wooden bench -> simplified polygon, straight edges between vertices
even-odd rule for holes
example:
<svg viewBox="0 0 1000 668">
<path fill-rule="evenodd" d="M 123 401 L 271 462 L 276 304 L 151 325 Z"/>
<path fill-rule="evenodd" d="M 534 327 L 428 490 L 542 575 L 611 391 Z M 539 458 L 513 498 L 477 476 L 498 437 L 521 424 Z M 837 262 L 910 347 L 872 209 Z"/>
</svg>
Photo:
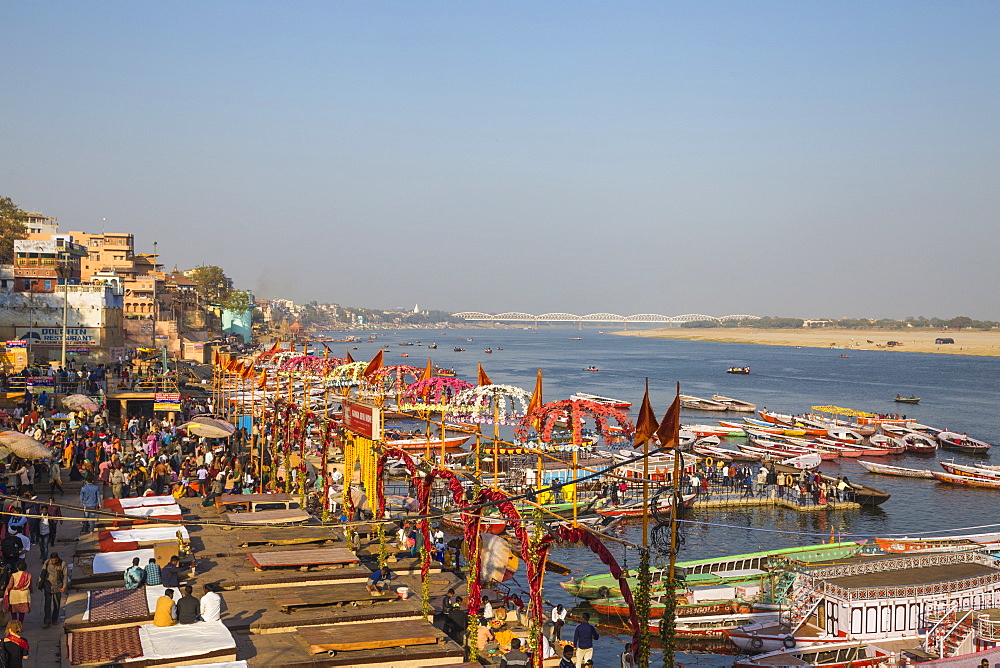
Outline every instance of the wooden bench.
<svg viewBox="0 0 1000 668">
<path fill-rule="evenodd" d="M 268 524 L 295 523 L 304 521 L 310 519 L 311 515 L 304 511 L 296 509 L 288 510 L 271 510 L 243 513 L 228 513 L 224 515 L 226 521 L 236 524 Z"/>
<path fill-rule="evenodd" d="M 288 614 L 295 609 L 354 605 L 356 606 L 389 601 L 397 599 L 395 592 L 387 592 L 374 596 L 369 593 L 365 585 L 361 584 L 339 584 L 335 585 L 316 585 L 305 587 L 290 588 L 276 593 L 272 596 L 278 609 L 283 613 Z"/>
<path fill-rule="evenodd" d="M 355 553 L 345 548 L 335 547 L 248 553 L 248 558 L 256 570 L 272 568 L 304 567 L 326 565 L 345 565 L 358 563 L 359 559 Z"/>
<path fill-rule="evenodd" d="M 248 495 L 230 494 L 219 495 L 215 501 L 215 507 L 218 513 L 229 512 L 233 509 L 240 509 L 244 512 L 257 512 L 258 508 L 263 506 L 270 510 L 275 509 L 291 510 L 299 508 L 298 501 L 288 494 L 282 493 L 274 494 L 252 494 Z"/>
<path fill-rule="evenodd" d="M 408 620 L 381 624 L 345 624 L 322 628 L 297 627 L 298 634 L 308 647 L 309 654 L 377 649 L 436 644 L 446 637 L 430 623 L 423 620 Z"/>
</svg>

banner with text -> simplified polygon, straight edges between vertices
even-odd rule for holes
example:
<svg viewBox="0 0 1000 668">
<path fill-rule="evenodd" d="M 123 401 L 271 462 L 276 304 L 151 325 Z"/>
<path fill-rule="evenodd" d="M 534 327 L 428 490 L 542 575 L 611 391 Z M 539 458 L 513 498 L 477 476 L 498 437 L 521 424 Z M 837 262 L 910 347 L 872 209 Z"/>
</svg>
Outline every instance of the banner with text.
<svg viewBox="0 0 1000 668">
<path fill-rule="evenodd" d="M 346 428 L 360 435 L 373 440 L 378 440 L 382 438 L 382 420 L 381 409 L 372 406 L 344 401 L 343 406 L 343 423 Z"/>
<path fill-rule="evenodd" d="M 155 393 L 154 398 L 153 411 L 167 411 L 180 412 L 180 393 Z"/>
</svg>

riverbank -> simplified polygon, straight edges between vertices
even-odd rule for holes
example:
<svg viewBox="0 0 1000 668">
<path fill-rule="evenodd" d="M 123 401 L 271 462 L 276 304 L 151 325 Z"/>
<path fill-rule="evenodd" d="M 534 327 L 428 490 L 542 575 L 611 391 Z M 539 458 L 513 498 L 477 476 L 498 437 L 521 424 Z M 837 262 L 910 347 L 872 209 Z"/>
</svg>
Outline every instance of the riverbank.
<svg viewBox="0 0 1000 668">
<path fill-rule="evenodd" d="M 697 341 L 819 348 L 842 348 L 854 350 L 889 350 L 905 352 L 948 354 L 1000 357 L 1000 331 L 973 331 L 945 332 L 934 330 L 884 330 L 808 329 L 699 328 L 662 328 L 645 330 L 613 332 L 617 335 L 650 338 L 664 338 Z M 954 339 L 955 344 L 934 344 L 935 338 L 946 337 Z M 888 341 L 895 341 L 902 345 L 888 346 Z"/>
</svg>

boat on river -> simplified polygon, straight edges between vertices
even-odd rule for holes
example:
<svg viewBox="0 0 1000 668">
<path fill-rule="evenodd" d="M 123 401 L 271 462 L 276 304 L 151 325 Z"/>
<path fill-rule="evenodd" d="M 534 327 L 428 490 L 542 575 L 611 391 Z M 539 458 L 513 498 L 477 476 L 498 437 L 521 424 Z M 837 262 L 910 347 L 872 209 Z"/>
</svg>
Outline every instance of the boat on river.
<svg viewBox="0 0 1000 668">
<path fill-rule="evenodd" d="M 681 407 L 693 410 L 724 412 L 728 410 L 727 405 L 717 401 L 681 394 L 679 397 Z"/>
<path fill-rule="evenodd" d="M 686 617 L 678 617 L 675 621 L 675 633 L 680 637 L 714 637 L 723 638 L 727 636 L 728 632 L 740 626 L 752 624 L 770 625 L 777 624 L 780 618 L 780 611 L 768 611 L 735 612 L 724 615 L 711 615 Z M 653 618 L 649 620 L 649 628 L 654 632 L 658 632 L 663 618 Z"/>
<path fill-rule="evenodd" d="M 970 453 L 977 453 L 986 452 L 992 445 L 983 441 L 969 437 L 965 434 L 959 434 L 955 432 L 946 431 L 942 431 L 937 434 L 938 441 L 943 448 Z"/>
<path fill-rule="evenodd" d="M 614 506 L 607 506 L 596 509 L 596 514 L 606 517 L 633 518 L 641 517 L 648 512 L 646 504 L 640 499 L 631 503 Z M 666 512 L 670 510 L 672 505 L 672 496 L 663 496 L 658 501 L 657 510 L 660 512 Z M 697 494 L 690 494 L 681 496 L 682 508 L 689 508 L 693 503 L 696 498 Z"/>
<path fill-rule="evenodd" d="M 953 461 L 938 461 L 939 465 L 948 473 L 963 476 L 988 480 L 1000 480 L 1000 471 L 973 466 L 958 464 Z"/>
<path fill-rule="evenodd" d="M 915 404 L 919 404 L 921 399 L 911 395 L 911 397 L 907 398 L 897 394 L 893 401 L 898 403 Z"/>
<path fill-rule="evenodd" d="M 925 469 L 922 470 L 902 467 L 888 465 L 858 459 L 857 463 L 870 472 L 881 475 L 916 478 L 934 479 L 933 473 L 929 470 Z"/>
<path fill-rule="evenodd" d="M 751 373 L 751 369 L 749 366 L 743 367 L 734 367 L 727 368 L 727 373 L 731 374 L 748 375 Z"/>
<path fill-rule="evenodd" d="M 570 400 L 582 400 L 591 401 L 606 406 L 619 409 L 626 410 L 631 407 L 632 403 L 624 400 L 616 399 L 598 395 L 578 392 L 569 396 Z"/>
<path fill-rule="evenodd" d="M 949 473 L 932 472 L 933 477 L 940 482 L 956 485 L 988 489 L 1000 490 L 1000 479 L 992 479 L 978 478 L 969 476 L 957 475 Z"/>
<path fill-rule="evenodd" d="M 737 399 L 732 398 L 721 395 L 713 395 L 711 400 L 724 404 L 727 408 L 727 410 L 737 412 L 746 412 L 751 413 L 755 412 L 757 408 L 756 404 Z"/>
</svg>

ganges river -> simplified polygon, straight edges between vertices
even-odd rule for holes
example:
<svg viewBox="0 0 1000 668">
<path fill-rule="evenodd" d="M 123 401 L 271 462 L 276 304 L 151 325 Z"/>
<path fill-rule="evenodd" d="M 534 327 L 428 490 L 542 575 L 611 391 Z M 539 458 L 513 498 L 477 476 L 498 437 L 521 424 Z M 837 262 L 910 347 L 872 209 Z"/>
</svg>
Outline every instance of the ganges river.
<svg viewBox="0 0 1000 668">
<path fill-rule="evenodd" d="M 480 361 L 494 383 L 517 385 L 531 392 L 538 367 L 543 369 L 545 401 L 565 399 L 577 391 L 633 401 L 632 418 L 642 397 L 645 377 L 649 377 L 651 401 L 658 416 L 662 416 L 673 397 L 675 382 L 680 381 L 682 393 L 705 397 L 720 393 L 781 412 L 801 413 L 816 405 L 834 405 L 875 412 L 900 412 L 923 423 L 1000 444 L 1000 358 L 873 351 L 848 351 L 802 348 L 614 336 L 594 329 L 470 329 L 379 331 L 378 343 L 356 343 L 355 359 L 368 359 L 385 343 L 385 363 L 423 366 L 430 355 L 438 365 L 455 368 L 458 376 L 474 383 Z M 849 459 L 823 463 L 822 471 L 889 492 L 893 496 L 876 509 L 801 514 L 786 509 L 702 510 L 685 515 L 698 523 L 686 527 L 680 561 L 827 541 L 833 529 L 846 540 L 888 534 L 924 535 L 1000 530 L 1000 493 L 947 486 L 936 481 L 874 476 Z M 602 565 L 584 547 L 555 546 L 551 558 L 574 569 L 574 575 L 602 572 Z M 941 450 L 934 456 L 904 455 L 880 459 L 896 466 L 937 469 L 936 458 L 972 463 L 986 458 Z M 614 666 L 627 638 L 624 632 L 601 627 L 602 637 L 595 645 L 595 666 Z M 725 666 L 733 663 L 730 656 L 683 652 L 678 658 L 685 666 Z M 557 585 L 561 577 L 547 573 L 544 600 L 571 608 L 575 601 Z M 710 423 L 727 414 L 683 412 L 683 423 Z M 621 562 L 633 568 L 639 562 L 636 552 L 609 545 Z M 638 524 L 614 529 L 615 534 L 634 543 L 642 539 Z M 922 397 L 919 406 L 893 403 L 895 395 Z M 730 366 L 751 366 L 751 375 L 727 375 Z M 658 651 L 653 649 L 653 665 L 663 664 Z M 573 625 L 569 623 L 562 636 L 571 639 Z M 330 345 L 333 354 L 341 354 L 341 343 Z M 419 341 L 420 345 L 401 347 L 397 343 Z M 994 448 L 987 459 L 1000 461 Z M 438 344 L 436 351 L 425 348 L 431 341 Z M 739 420 L 738 413 L 722 418 Z M 761 532 L 765 528 L 789 533 Z"/>
</svg>

